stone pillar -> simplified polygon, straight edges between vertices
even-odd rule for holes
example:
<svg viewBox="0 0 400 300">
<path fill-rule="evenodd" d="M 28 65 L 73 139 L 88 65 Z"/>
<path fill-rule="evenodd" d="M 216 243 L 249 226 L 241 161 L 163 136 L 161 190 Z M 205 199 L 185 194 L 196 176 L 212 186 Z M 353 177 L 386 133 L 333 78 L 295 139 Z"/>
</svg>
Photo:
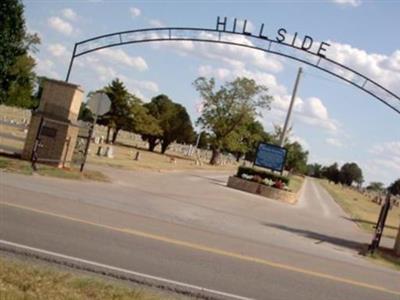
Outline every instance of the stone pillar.
<svg viewBox="0 0 400 300">
<path fill-rule="evenodd" d="M 79 86 L 61 81 L 47 79 L 44 83 L 39 108 L 33 112 L 22 155 L 22 159 L 31 160 L 32 154 L 36 139 L 39 135 L 40 145 L 37 151 L 38 157 L 38 162 L 45 163 L 61 167 L 69 167 L 75 146 L 79 130 L 77 119 L 82 101 L 83 91 Z M 40 123 L 43 118 L 42 129 L 38 134 Z"/>
<path fill-rule="evenodd" d="M 400 225 L 399 228 L 395 244 L 394 249 L 396 255 L 400 256 Z"/>
</svg>

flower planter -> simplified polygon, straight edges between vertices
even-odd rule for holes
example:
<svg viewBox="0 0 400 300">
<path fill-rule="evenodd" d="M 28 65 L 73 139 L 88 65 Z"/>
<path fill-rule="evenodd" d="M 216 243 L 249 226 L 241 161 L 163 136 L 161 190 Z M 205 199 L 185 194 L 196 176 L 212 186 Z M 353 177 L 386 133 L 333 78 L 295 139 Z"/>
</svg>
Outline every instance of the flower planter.
<svg viewBox="0 0 400 300">
<path fill-rule="evenodd" d="M 230 176 L 228 180 L 227 186 L 236 189 L 255 194 L 268 198 L 281 201 L 286 203 L 295 204 L 297 201 L 298 195 L 295 193 L 275 188 L 247 180 L 239 178 L 235 176 Z"/>
</svg>

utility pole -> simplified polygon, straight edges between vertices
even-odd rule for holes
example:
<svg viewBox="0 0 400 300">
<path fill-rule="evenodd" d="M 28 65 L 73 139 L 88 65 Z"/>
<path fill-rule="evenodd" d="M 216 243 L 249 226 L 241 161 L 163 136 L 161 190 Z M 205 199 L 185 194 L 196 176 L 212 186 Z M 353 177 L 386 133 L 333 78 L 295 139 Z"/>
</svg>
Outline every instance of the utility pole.
<svg viewBox="0 0 400 300">
<path fill-rule="evenodd" d="M 291 114 L 295 100 L 297 92 L 298 86 L 302 72 L 302 68 L 300 67 L 299 67 L 295 83 L 292 95 L 291 100 L 284 125 L 283 130 L 280 137 L 280 142 L 279 144 L 282 148 L 283 146 L 287 129 L 290 119 Z"/>
</svg>

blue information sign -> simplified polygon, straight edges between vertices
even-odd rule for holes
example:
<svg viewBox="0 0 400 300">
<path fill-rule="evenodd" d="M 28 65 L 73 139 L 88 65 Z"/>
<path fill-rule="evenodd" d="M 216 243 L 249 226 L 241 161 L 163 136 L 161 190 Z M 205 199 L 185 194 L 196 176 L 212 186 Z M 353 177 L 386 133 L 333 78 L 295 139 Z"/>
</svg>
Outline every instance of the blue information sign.
<svg viewBox="0 0 400 300">
<path fill-rule="evenodd" d="M 286 158 L 287 150 L 284 148 L 276 145 L 264 143 L 260 143 L 257 149 L 256 158 L 254 162 L 254 165 L 262 167 L 271 169 L 275 171 L 282 171 L 284 167 Z"/>
</svg>

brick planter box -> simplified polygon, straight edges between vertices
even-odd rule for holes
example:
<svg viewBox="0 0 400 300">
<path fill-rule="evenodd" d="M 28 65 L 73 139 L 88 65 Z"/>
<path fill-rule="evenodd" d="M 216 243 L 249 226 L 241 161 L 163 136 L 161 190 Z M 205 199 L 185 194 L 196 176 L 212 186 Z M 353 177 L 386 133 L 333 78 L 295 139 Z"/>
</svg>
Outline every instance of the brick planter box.
<svg viewBox="0 0 400 300">
<path fill-rule="evenodd" d="M 247 180 L 239 178 L 235 176 L 230 176 L 228 180 L 227 186 L 236 189 L 255 194 L 263 196 L 267 198 L 273 199 L 292 204 L 295 204 L 297 201 L 297 193 L 290 192 L 275 188 Z"/>
</svg>

